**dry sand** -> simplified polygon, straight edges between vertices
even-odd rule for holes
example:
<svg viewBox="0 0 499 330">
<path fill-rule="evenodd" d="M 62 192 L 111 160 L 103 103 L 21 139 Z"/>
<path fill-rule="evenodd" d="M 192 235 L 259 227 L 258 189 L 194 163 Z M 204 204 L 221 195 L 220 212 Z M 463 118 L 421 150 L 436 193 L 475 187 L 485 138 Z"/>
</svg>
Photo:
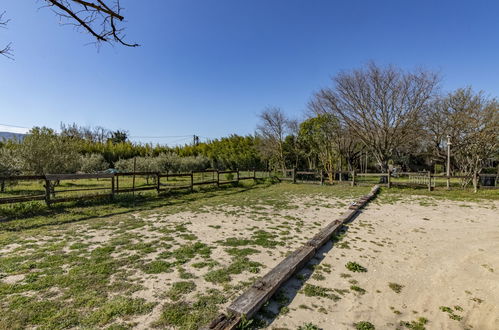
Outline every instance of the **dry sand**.
<svg viewBox="0 0 499 330">
<path fill-rule="evenodd" d="M 342 298 L 337 301 L 320 297 L 306 297 L 301 281 L 295 278 L 289 281 L 284 288 L 291 300 L 288 313 L 282 314 L 269 325 L 271 329 L 294 329 L 307 323 L 312 323 L 324 329 L 355 329 L 354 322 L 369 321 L 379 329 L 406 329 L 400 321 L 416 321 L 420 316 L 429 319 L 425 329 L 499 329 L 499 221 L 498 202 L 487 202 L 483 204 L 445 201 L 421 203 L 406 198 L 394 204 L 384 204 L 372 203 L 351 223 L 341 243 L 348 242 L 349 248 L 340 248 L 340 244 L 325 246 L 316 258 L 315 263 L 332 265 L 332 272 L 316 271 L 324 276 L 324 280 L 316 280 L 313 275 L 303 285 L 312 284 L 331 289 L 350 289 L 351 280 L 358 281 L 356 285 L 366 290 L 364 295 L 350 291 L 343 294 L 335 293 Z M 354 261 L 369 269 L 365 274 L 346 270 L 345 264 L 350 261 Z M 441 310 L 440 306 L 452 308 L 454 314 L 463 318 L 459 321 L 450 318 L 451 314 Z M 390 282 L 402 285 L 402 290 L 398 294 L 388 287 Z M 313 271 L 305 269 L 300 274 L 307 276 Z M 342 272 L 352 277 L 341 277 Z"/>
</svg>

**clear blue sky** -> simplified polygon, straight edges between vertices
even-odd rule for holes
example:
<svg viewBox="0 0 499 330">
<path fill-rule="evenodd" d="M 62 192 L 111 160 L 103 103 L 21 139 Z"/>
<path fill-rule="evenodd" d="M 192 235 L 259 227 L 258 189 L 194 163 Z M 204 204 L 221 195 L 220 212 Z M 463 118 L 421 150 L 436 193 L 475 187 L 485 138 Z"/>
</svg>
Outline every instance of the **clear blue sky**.
<svg viewBox="0 0 499 330">
<path fill-rule="evenodd" d="M 7 30 L 0 30 L 0 45 L 12 40 L 15 51 L 15 62 L 0 58 L 0 123 L 28 127 L 44 125 L 58 129 L 60 122 L 102 126 L 112 129 L 127 129 L 132 136 L 181 136 L 195 134 L 205 137 L 220 137 L 231 133 L 250 134 L 254 132 L 258 113 L 266 106 L 279 106 L 292 116 L 301 117 L 312 92 L 328 84 L 330 77 L 340 70 L 358 67 L 370 60 L 383 64 L 391 63 L 406 68 L 421 66 L 441 72 L 443 90 L 449 90 L 462 86 L 471 85 L 493 96 L 499 95 L 499 1 L 413 0 L 343 0 L 121 0 L 127 22 L 127 39 L 141 44 L 141 48 L 104 47 L 98 52 L 94 46 L 85 44 L 92 41 L 89 35 L 76 32 L 69 26 L 60 26 L 56 17 L 49 9 L 40 8 L 44 1 L 26 0 L 2 0 L 0 6 L 12 20 Z M 178 143 L 183 141 L 175 138 L 161 140 L 141 139 L 145 141 Z"/>
</svg>

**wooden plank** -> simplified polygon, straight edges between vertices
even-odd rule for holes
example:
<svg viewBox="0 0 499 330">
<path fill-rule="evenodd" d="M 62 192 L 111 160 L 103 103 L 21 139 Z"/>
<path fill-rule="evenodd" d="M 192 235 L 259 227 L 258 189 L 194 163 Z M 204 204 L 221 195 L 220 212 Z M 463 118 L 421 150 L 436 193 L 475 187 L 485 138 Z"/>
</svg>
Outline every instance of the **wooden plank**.
<svg viewBox="0 0 499 330">
<path fill-rule="evenodd" d="M 191 174 L 189 173 L 172 173 L 170 174 L 159 174 L 160 177 L 168 177 L 166 178 L 175 177 L 190 177 Z"/>
<path fill-rule="evenodd" d="M 37 195 L 33 196 L 26 196 L 14 197 L 0 198 L 0 204 L 18 203 L 21 202 L 36 201 L 45 200 L 45 195 Z"/>
<path fill-rule="evenodd" d="M 104 173 L 98 173 L 94 174 L 49 174 L 45 175 L 46 179 L 51 181 L 64 180 L 73 180 L 84 179 L 105 178 L 111 178 L 115 175 L 114 174 Z"/>
<path fill-rule="evenodd" d="M 36 180 L 44 180 L 45 178 L 45 176 L 41 175 L 26 175 L 24 176 L 0 176 L 0 181 L 22 181 L 27 180 L 25 181 Z"/>
<path fill-rule="evenodd" d="M 370 193 L 362 197 L 358 200 L 356 209 L 345 212 L 339 219 L 332 222 L 301 247 L 296 250 L 288 256 L 253 285 L 233 302 L 227 309 L 227 315 L 235 315 L 239 317 L 251 318 L 278 289 L 286 281 L 297 271 L 305 265 L 326 242 L 330 240 L 333 235 L 337 233 L 344 223 L 349 221 L 357 214 L 359 209 L 364 206 L 372 199 L 379 190 L 379 184 L 373 187 Z M 233 329 L 238 325 L 230 322 L 218 321 L 224 317 L 220 316 L 207 328 L 212 329 Z M 214 323 L 216 327 L 212 327 Z"/>
<path fill-rule="evenodd" d="M 261 307 L 277 290 L 282 284 L 315 255 L 316 249 L 315 247 L 305 245 L 295 251 L 287 257 L 257 282 L 252 285 L 252 287 L 236 299 L 227 309 L 229 314 L 243 315 L 250 319 Z"/>
<path fill-rule="evenodd" d="M 150 186 L 152 187 L 147 187 L 133 188 L 129 188 L 117 190 L 116 193 L 124 193 L 136 191 L 140 191 L 155 190 L 157 189 L 156 186 Z"/>
<path fill-rule="evenodd" d="M 235 170 L 230 170 L 226 171 L 220 171 L 217 173 L 221 174 L 225 174 L 236 173 L 239 171 Z"/>
<path fill-rule="evenodd" d="M 196 182 L 195 182 L 191 185 L 195 185 L 193 186 L 198 185 L 211 184 L 215 184 L 218 182 L 215 180 L 210 181 Z"/>
</svg>

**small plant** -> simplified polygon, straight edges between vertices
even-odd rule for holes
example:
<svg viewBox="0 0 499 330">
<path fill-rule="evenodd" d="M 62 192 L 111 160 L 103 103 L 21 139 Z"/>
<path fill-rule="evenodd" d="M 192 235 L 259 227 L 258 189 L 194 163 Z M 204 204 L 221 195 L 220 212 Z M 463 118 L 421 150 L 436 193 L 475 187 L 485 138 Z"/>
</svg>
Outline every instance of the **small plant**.
<svg viewBox="0 0 499 330">
<path fill-rule="evenodd" d="M 358 330 L 375 330 L 375 326 L 371 323 L 367 321 L 363 321 L 355 323 L 354 324 L 355 328 Z"/>
<path fill-rule="evenodd" d="M 425 317 L 421 317 L 414 321 L 409 322 L 405 321 L 402 321 L 400 322 L 400 326 L 402 326 L 408 329 L 415 330 L 424 330 L 426 329 L 425 326 L 428 322 L 428 318 L 427 320 Z"/>
<path fill-rule="evenodd" d="M 440 306 L 439 309 L 443 312 L 444 312 L 448 313 L 449 317 L 450 318 L 457 321 L 461 321 L 462 320 L 462 316 L 455 314 L 452 308 L 445 306 Z M 460 311 L 464 310 L 459 306 L 455 306 L 457 307 L 459 307 L 455 309 Z"/>
<path fill-rule="evenodd" d="M 388 285 L 390 289 L 392 289 L 394 292 L 399 293 L 403 290 L 401 289 L 405 286 L 395 283 L 389 283 Z"/>
<path fill-rule="evenodd" d="M 348 262 L 345 266 L 347 269 L 353 272 L 367 272 L 367 269 L 359 264 L 355 262 Z"/>
<path fill-rule="evenodd" d="M 362 295 L 366 293 L 366 290 L 358 286 L 354 285 L 350 286 L 350 289 Z"/>
<path fill-rule="evenodd" d="M 297 330 L 320 330 L 322 329 L 312 323 L 307 323 L 302 326 L 299 326 Z"/>
</svg>

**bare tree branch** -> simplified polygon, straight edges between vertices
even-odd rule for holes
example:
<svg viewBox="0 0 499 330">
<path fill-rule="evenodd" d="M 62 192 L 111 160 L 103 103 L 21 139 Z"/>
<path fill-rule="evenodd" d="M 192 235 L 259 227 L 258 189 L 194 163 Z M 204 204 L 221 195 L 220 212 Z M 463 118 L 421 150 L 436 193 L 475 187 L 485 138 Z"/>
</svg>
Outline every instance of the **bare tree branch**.
<svg viewBox="0 0 499 330">
<path fill-rule="evenodd" d="M 12 46 L 11 48 L 12 43 L 8 43 L 7 45 L 0 49 L 0 55 L 2 55 L 8 58 L 9 59 L 13 59 L 13 51 Z M 6 28 L 7 25 L 10 21 L 10 19 L 4 19 L 5 12 L 4 12 L 0 14 L 0 28 Z"/>
<path fill-rule="evenodd" d="M 96 39 L 97 43 L 104 42 L 110 43 L 115 42 L 128 47 L 136 47 L 140 45 L 136 43 L 129 43 L 124 40 L 123 28 L 117 26 L 116 20 L 121 22 L 125 20 L 121 13 L 121 8 L 119 0 L 113 0 L 112 6 L 101 0 L 92 1 L 78 0 L 44 0 L 49 7 L 55 7 L 56 14 L 64 21 L 68 24 L 83 28 Z"/>
</svg>

